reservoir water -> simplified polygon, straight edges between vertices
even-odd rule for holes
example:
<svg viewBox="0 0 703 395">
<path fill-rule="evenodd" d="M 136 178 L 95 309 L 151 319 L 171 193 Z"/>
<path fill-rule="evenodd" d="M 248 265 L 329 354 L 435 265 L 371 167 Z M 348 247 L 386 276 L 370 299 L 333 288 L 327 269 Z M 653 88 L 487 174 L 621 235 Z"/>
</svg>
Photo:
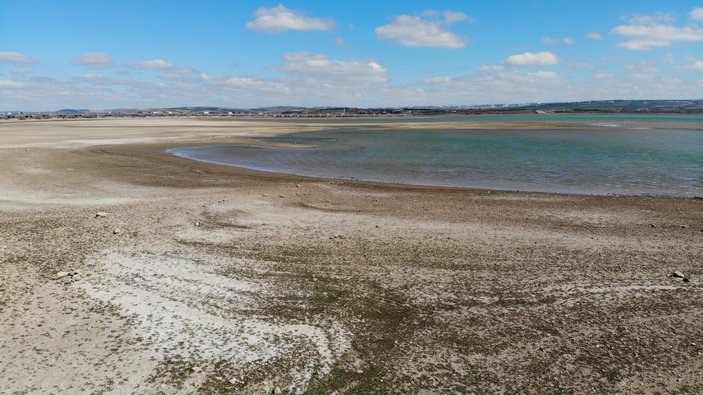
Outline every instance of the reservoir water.
<svg viewBox="0 0 703 395">
<path fill-rule="evenodd" d="M 294 145 L 281 148 L 252 145 L 220 145 L 169 149 L 172 154 L 200 161 L 241 167 L 255 170 L 317 177 L 351 179 L 421 185 L 588 194 L 656 195 L 689 197 L 703 195 L 703 117 L 678 117 L 682 127 L 671 120 L 650 118 L 618 119 L 591 116 L 571 122 L 584 123 L 583 127 L 531 129 L 484 129 L 448 130 L 428 124 L 426 129 L 395 130 L 386 124 L 382 127 L 350 125 L 342 121 L 322 131 L 289 134 L 259 139 L 263 143 L 282 143 Z"/>
</svg>

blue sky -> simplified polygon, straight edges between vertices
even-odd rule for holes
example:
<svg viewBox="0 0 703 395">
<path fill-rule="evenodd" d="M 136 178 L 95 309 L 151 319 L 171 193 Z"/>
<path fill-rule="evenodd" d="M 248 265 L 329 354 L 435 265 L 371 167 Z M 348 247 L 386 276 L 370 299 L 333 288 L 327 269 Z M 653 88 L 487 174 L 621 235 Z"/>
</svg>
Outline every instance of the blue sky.
<svg viewBox="0 0 703 395">
<path fill-rule="evenodd" d="M 367 1 L 345 2 L 315 1 L 254 2 L 242 1 L 23 1 L 0 0 L 0 109 L 33 111 L 66 108 L 105 108 L 212 105 L 244 108 L 275 105 L 338 106 L 460 105 L 614 99 L 703 99 L 703 3 L 699 1 L 489 1 Z"/>
</svg>

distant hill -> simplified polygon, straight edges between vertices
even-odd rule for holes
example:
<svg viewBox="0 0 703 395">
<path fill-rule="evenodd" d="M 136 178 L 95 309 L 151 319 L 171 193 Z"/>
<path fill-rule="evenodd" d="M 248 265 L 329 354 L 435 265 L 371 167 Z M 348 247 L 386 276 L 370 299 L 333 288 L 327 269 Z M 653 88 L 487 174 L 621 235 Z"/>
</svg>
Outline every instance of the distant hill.
<svg viewBox="0 0 703 395">
<path fill-rule="evenodd" d="M 267 107 L 253 108 L 249 110 L 255 113 L 276 113 L 295 112 L 304 111 L 310 109 L 306 107 L 288 106 L 270 106 L 272 107 Z"/>
<path fill-rule="evenodd" d="M 213 106 L 192 106 L 134 109 L 122 108 L 99 111 L 84 109 L 63 109 L 43 114 L 55 114 L 63 116 L 207 116 L 226 116 L 255 115 L 291 117 L 366 116 L 419 116 L 453 114 L 457 115 L 484 114 L 548 113 L 668 113 L 703 114 L 703 100 L 609 100 L 570 102 L 510 104 L 496 104 L 461 106 L 415 106 L 375 108 L 329 107 L 274 106 L 250 108 L 236 108 Z"/>
<path fill-rule="evenodd" d="M 688 112 L 690 111 L 699 112 L 703 111 L 703 100 L 610 100 L 608 101 L 595 101 L 533 104 L 523 106 L 520 108 L 537 110 L 567 112 L 630 112 L 634 113 L 641 112 Z"/>
<path fill-rule="evenodd" d="M 90 110 L 86 109 L 63 109 L 56 111 L 56 113 L 63 114 L 81 114 L 91 112 Z"/>
</svg>

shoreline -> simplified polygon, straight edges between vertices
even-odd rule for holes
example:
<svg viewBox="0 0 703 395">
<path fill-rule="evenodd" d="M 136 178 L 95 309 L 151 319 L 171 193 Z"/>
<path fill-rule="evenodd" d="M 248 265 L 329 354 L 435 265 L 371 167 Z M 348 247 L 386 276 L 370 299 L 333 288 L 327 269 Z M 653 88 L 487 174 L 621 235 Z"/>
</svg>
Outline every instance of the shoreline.
<svg viewBox="0 0 703 395">
<path fill-rule="evenodd" d="M 283 179 L 297 179 L 315 181 L 325 181 L 343 183 L 353 183 L 360 186 L 397 188 L 401 188 L 417 190 L 442 190 L 484 192 L 492 193 L 493 192 L 541 194 L 562 196 L 607 197 L 631 197 L 650 198 L 673 199 L 701 199 L 700 195 L 686 196 L 678 196 L 674 195 L 634 193 L 630 194 L 622 193 L 584 193 L 534 190 L 504 189 L 496 188 L 480 187 L 439 185 L 433 184 L 422 184 L 382 181 L 377 181 L 354 177 L 348 178 L 333 178 L 274 171 L 260 170 L 243 166 L 226 164 L 213 161 L 203 160 L 190 158 L 186 156 L 170 153 L 167 148 L 165 153 L 180 158 L 204 164 L 227 167 L 261 176 L 280 177 Z M 219 145 L 240 145 L 238 144 L 216 144 Z M 245 143 L 247 145 L 253 145 L 255 144 Z M 259 145 L 264 147 L 268 145 Z"/>
<path fill-rule="evenodd" d="M 431 187 L 311 178 L 259 172 L 184 159 L 164 152 L 166 147 L 233 142 L 292 131 L 316 129 L 318 125 L 165 119 L 161 120 L 112 120 L 21 123 L 16 129 L 0 122 L 0 348 L 0 372 L 8 379 L 0 383 L 0 392 L 229 393 L 271 392 L 325 394 L 337 391 L 376 393 L 536 393 L 552 387 L 557 392 L 639 393 L 644 392 L 699 393 L 703 388 L 703 226 L 703 201 L 687 198 L 577 195 Z M 680 271 L 688 281 L 671 275 Z"/>
<path fill-rule="evenodd" d="M 198 152 L 209 147 L 250 147 L 293 150 L 325 147 L 324 143 L 315 141 L 298 143 L 291 142 L 268 141 L 260 139 L 247 139 L 243 141 L 221 141 L 205 144 L 184 144 L 162 147 L 167 154 L 202 163 L 238 168 L 267 175 L 279 174 L 291 177 L 346 182 L 359 182 L 380 185 L 404 185 L 421 188 L 443 188 L 461 190 L 485 190 L 511 192 L 548 193 L 563 195 L 594 196 L 630 196 L 672 198 L 694 198 L 700 196 L 702 191 L 689 188 L 674 191 L 660 187 L 654 192 L 651 185 L 630 185 L 628 189 L 641 190 L 637 192 L 598 190 L 594 185 L 577 187 L 572 185 L 550 183 L 545 179 L 523 182 L 502 180 L 494 185 L 476 179 L 473 185 L 464 185 L 456 178 L 439 180 L 432 178 L 399 180 L 395 181 L 382 179 L 393 178 L 394 174 L 370 171 L 365 173 L 361 170 L 355 174 L 348 172 L 345 176 L 325 174 L 303 167 L 282 167 L 271 161 L 254 162 L 250 164 L 234 163 L 227 163 L 227 158 L 219 159 L 211 159 L 211 155 L 203 155 L 196 152 L 178 151 L 184 149 L 193 149 Z M 300 134 L 300 132 L 289 132 L 265 137 L 278 139 Z M 550 125 L 557 130 L 567 130 L 580 127 L 574 126 Z M 524 125 L 518 124 L 509 129 L 523 131 Z M 343 132 L 344 128 L 338 127 L 328 133 Z M 501 130 L 502 124 L 497 124 L 490 127 Z M 412 130 L 417 128 L 408 128 L 406 124 L 402 130 Z M 441 132 L 434 125 L 432 131 Z M 325 162 L 317 164 L 324 168 Z M 476 130 L 491 130 L 477 127 Z M 384 129 L 375 124 L 374 128 Z M 320 132 L 318 129 L 307 132 Z M 266 152 L 259 154 L 265 156 Z"/>
</svg>

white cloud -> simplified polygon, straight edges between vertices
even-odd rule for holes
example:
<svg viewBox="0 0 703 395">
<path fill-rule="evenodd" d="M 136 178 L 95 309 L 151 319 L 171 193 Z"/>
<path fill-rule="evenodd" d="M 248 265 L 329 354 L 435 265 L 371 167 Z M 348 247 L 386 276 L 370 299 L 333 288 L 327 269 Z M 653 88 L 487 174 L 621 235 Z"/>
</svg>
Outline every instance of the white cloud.
<svg viewBox="0 0 703 395">
<path fill-rule="evenodd" d="M 563 75 L 548 71 L 524 72 L 513 69 L 496 70 L 492 73 L 475 73 L 458 77 L 440 76 L 403 85 L 392 85 L 385 81 L 363 83 L 344 77 L 354 73 L 340 73 L 290 71 L 277 78 L 265 78 L 254 76 L 211 75 L 204 72 L 191 75 L 193 79 L 182 81 L 166 80 L 148 81 L 144 75 L 137 79 L 111 79 L 89 74 L 64 80 L 42 77 L 31 77 L 0 82 L 0 108 L 27 110 L 52 110 L 69 107 L 103 109 L 121 107 L 161 107 L 204 104 L 247 108 L 276 105 L 328 106 L 360 106 L 447 105 L 568 101 L 624 98 L 633 99 L 663 98 L 690 99 L 700 98 L 701 87 L 700 78 L 691 79 L 664 77 L 660 73 L 645 71 L 646 67 L 637 68 L 613 79 L 604 73 L 598 77 L 572 80 Z M 330 60 L 315 54 L 286 60 L 285 64 L 308 64 L 304 59 L 317 57 L 323 64 L 313 70 L 327 69 L 325 62 L 354 62 Z M 697 59 L 689 59 L 690 64 Z"/>
<path fill-rule="evenodd" d="M 703 29 L 697 26 L 692 26 L 678 27 L 673 25 L 673 17 L 668 14 L 659 13 L 653 16 L 645 16 L 639 15 L 628 19 L 629 24 L 617 26 L 611 30 L 613 33 L 627 38 L 627 40 L 616 44 L 620 47 L 635 51 L 643 51 L 658 47 L 667 47 L 678 41 L 685 42 L 690 42 L 703 41 Z M 690 13 L 693 19 L 696 9 Z"/>
<path fill-rule="evenodd" d="M 159 74 L 159 78 L 169 79 L 174 80 L 182 81 L 189 80 L 193 79 L 198 70 L 190 67 L 181 66 L 177 66 L 173 65 L 173 67 L 164 69 L 165 72 Z"/>
<path fill-rule="evenodd" d="M 562 80 L 562 77 L 558 74 L 554 72 L 548 71 L 538 71 L 531 73 L 521 73 L 521 75 L 533 81 L 546 81 L 557 82 Z"/>
<path fill-rule="evenodd" d="M 438 77 L 433 77 L 429 79 L 424 81 L 424 82 L 429 83 L 441 84 L 450 83 L 452 82 L 452 78 L 448 76 L 436 76 Z"/>
<path fill-rule="evenodd" d="M 278 67 L 277 70 L 290 73 L 307 76 L 312 78 L 339 81 L 346 81 L 354 83 L 383 82 L 387 80 L 387 70 L 382 66 L 376 62 L 367 60 L 332 60 L 325 56 L 304 52 L 295 52 L 284 55 L 284 64 Z"/>
<path fill-rule="evenodd" d="M 651 49 L 657 47 L 667 47 L 671 45 L 671 41 L 652 39 L 645 40 L 630 40 L 622 42 L 616 45 L 633 51 L 643 51 Z"/>
<path fill-rule="evenodd" d="M 416 84 L 400 87 L 387 87 L 381 90 L 384 99 L 393 101 L 397 105 L 449 105 L 507 103 L 545 101 L 557 101 L 570 86 L 569 81 L 557 73 L 546 71 L 540 71 L 528 73 L 517 71 L 509 71 L 487 74 L 472 74 L 454 78 L 442 77 L 437 77 L 424 81 L 421 85 Z"/>
<path fill-rule="evenodd" d="M 609 79 L 615 77 L 611 74 L 607 73 L 597 73 L 593 75 L 593 78 L 598 79 Z"/>
<path fill-rule="evenodd" d="M 599 33 L 595 32 L 590 32 L 586 34 L 586 37 L 592 40 L 601 40 L 603 39 L 603 35 Z"/>
<path fill-rule="evenodd" d="M 484 72 L 491 72 L 500 71 L 504 70 L 505 67 L 500 65 L 483 65 L 479 67 L 478 70 Z"/>
<path fill-rule="evenodd" d="M 691 11 L 689 15 L 692 20 L 697 21 L 703 21 L 703 7 L 696 7 Z"/>
<path fill-rule="evenodd" d="M 128 65 L 128 67 L 136 69 L 155 69 L 164 70 L 173 69 L 177 67 L 175 65 L 162 59 L 156 59 L 152 60 L 148 60 Z"/>
<path fill-rule="evenodd" d="M 398 42 L 402 45 L 416 47 L 453 48 L 463 48 L 467 46 L 468 41 L 465 37 L 448 31 L 445 27 L 457 22 L 470 19 L 464 13 L 451 11 L 440 12 L 436 11 L 427 11 L 423 14 L 424 18 L 417 16 L 405 15 L 401 15 L 394 17 L 391 23 L 376 28 L 375 32 L 378 38 Z M 440 20 L 435 18 L 440 16 Z"/>
<path fill-rule="evenodd" d="M 471 19 L 465 13 L 456 11 L 447 11 L 427 10 L 422 13 L 423 16 L 430 17 L 443 17 L 443 23 L 447 25 L 466 20 L 470 21 Z"/>
<path fill-rule="evenodd" d="M 510 56 L 502 63 L 502 65 L 509 66 L 517 66 L 540 65 L 553 65 L 558 63 L 557 57 L 551 52 L 544 51 L 535 53 L 531 52 L 527 52 Z"/>
<path fill-rule="evenodd" d="M 570 37 L 556 38 L 548 36 L 546 36 L 542 38 L 542 42 L 545 44 L 549 45 L 562 44 L 571 45 L 575 43 L 575 39 L 572 37 Z"/>
<path fill-rule="evenodd" d="M 89 68 L 98 69 L 112 68 L 115 65 L 111 56 L 105 52 L 94 52 L 85 54 L 80 57 L 79 62 L 82 66 Z"/>
<path fill-rule="evenodd" d="M 284 84 L 277 81 L 271 81 L 246 77 L 230 77 L 223 80 L 222 83 L 225 89 L 232 89 L 238 92 L 244 92 L 250 95 L 264 95 L 271 96 L 286 95 L 290 93 L 292 89 Z"/>
<path fill-rule="evenodd" d="M 698 71 L 703 71 L 703 60 L 693 60 L 692 63 L 689 64 L 684 66 L 684 69 Z"/>
<path fill-rule="evenodd" d="M 635 80 L 646 81 L 652 80 L 656 77 L 655 76 L 654 74 L 642 73 L 636 73 L 631 75 L 631 78 Z"/>
<path fill-rule="evenodd" d="M 673 15 L 667 13 L 659 12 L 654 15 L 636 15 L 629 17 L 628 16 L 620 18 L 627 21 L 632 24 L 641 25 L 645 25 L 673 23 L 674 19 Z"/>
<path fill-rule="evenodd" d="M 340 38 L 338 38 L 333 41 L 333 43 L 336 45 L 342 47 L 348 47 L 348 43 L 344 39 Z"/>
<path fill-rule="evenodd" d="M 659 67 L 655 62 L 649 61 L 640 61 L 642 62 L 626 64 L 625 67 L 631 73 L 640 73 L 659 74 L 661 71 Z"/>
<path fill-rule="evenodd" d="M 33 64 L 37 62 L 35 60 L 23 54 L 16 52 L 0 52 L 0 64 Z"/>
<path fill-rule="evenodd" d="M 25 85 L 20 82 L 12 80 L 0 80 L 0 89 L 18 89 L 23 87 Z"/>
<path fill-rule="evenodd" d="M 98 74 L 87 73 L 77 77 L 73 78 L 79 81 L 93 83 L 102 82 L 106 82 L 110 80 L 106 77 L 102 75 Z"/>
<path fill-rule="evenodd" d="M 278 6 L 270 8 L 259 8 L 255 13 L 256 18 L 246 24 L 246 27 L 253 30 L 272 32 L 281 32 L 290 30 L 307 31 L 317 30 L 322 31 L 332 31 L 335 27 L 335 21 L 332 19 L 320 19 L 307 17 L 304 13 L 286 8 L 284 5 L 280 4 Z"/>
<path fill-rule="evenodd" d="M 261 85 L 265 82 L 257 80 L 251 78 L 231 77 L 224 80 L 225 83 L 232 86 L 241 87 L 249 87 Z"/>
</svg>

